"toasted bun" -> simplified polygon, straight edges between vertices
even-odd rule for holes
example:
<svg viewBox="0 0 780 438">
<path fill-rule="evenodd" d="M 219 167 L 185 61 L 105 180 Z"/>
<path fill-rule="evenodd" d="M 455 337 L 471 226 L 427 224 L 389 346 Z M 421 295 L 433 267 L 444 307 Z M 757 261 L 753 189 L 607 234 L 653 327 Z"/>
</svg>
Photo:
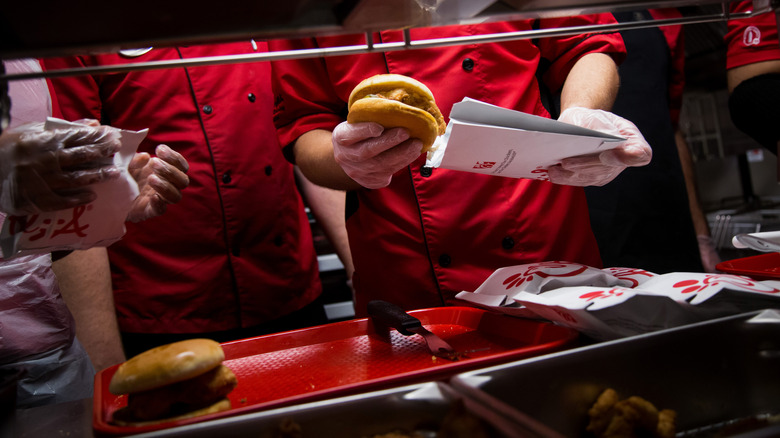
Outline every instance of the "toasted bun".
<svg viewBox="0 0 780 438">
<path fill-rule="evenodd" d="M 396 74 L 384 74 L 370 77 L 360 82 L 351 92 L 348 102 L 348 111 L 347 121 L 351 123 L 368 122 L 377 122 L 386 128 L 403 127 L 409 130 L 411 137 L 420 139 L 423 143 L 422 152 L 428 152 L 437 137 L 445 132 L 446 124 L 442 115 L 435 102 L 434 96 L 428 87 L 413 78 Z M 408 98 L 403 102 L 386 98 L 371 96 L 390 92 L 397 89 L 401 89 L 408 93 Z"/>
<path fill-rule="evenodd" d="M 220 365 L 215 368 L 193 378 L 146 391 L 127 394 L 127 409 L 134 420 L 141 421 L 170 417 L 210 405 L 227 396 L 237 385 L 237 379 L 234 373 L 224 365 Z"/>
<path fill-rule="evenodd" d="M 407 128 L 411 137 L 420 139 L 423 144 L 423 151 L 429 150 L 438 135 L 438 125 L 435 119 L 428 113 L 418 108 L 395 101 L 378 98 L 364 98 L 355 102 L 348 113 L 347 121 L 351 123 L 370 122 L 377 122 L 386 128 L 399 127 Z"/>
<path fill-rule="evenodd" d="M 109 385 L 109 391 L 116 395 L 145 391 L 189 379 L 217 367 L 224 359 L 224 353 L 220 344 L 210 339 L 193 339 L 173 343 L 154 348 L 135 356 L 119 366 Z"/>
<path fill-rule="evenodd" d="M 225 411 L 231 409 L 232 405 L 229 399 L 225 398 L 209 406 L 180 415 L 172 417 L 155 420 L 141 421 L 135 421 L 127 410 L 127 408 L 120 409 L 114 412 L 112 418 L 113 423 L 122 426 L 140 426 L 153 425 L 165 422 L 176 421 L 182 420 L 204 415 Z"/>
<path fill-rule="evenodd" d="M 370 94 L 375 94 L 398 88 L 403 88 L 409 92 L 419 96 L 423 96 L 430 101 L 435 101 L 434 96 L 428 87 L 422 83 L 410 77 L 397 74 L 380 74 L 365 79 L 355 86 L 349 97 L 348 104 L 349 109 L 358 100 Z"/>
</svg>

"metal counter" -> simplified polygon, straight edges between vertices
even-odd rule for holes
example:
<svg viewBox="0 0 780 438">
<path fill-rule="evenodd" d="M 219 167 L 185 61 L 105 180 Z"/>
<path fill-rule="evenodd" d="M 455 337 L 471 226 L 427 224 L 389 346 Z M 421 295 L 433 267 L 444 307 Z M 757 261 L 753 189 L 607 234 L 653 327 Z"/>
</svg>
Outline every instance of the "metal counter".
<svg viewBox="0 0 780 438">
<path fill-rule="evenodd" d="M 0 437 L 19 438 L 61 437 L 68 438 L 94 437 L 92 422 L 92 398 L 75 401 L 26 409 L 16 410 L 10 417 L 5 419 L 0 426 Z"/>
<path fill-rule="evenodd" d="M 199 44 L 252 39 L 264 39 L 335 34 L 364 34 L 365 44 L 352 46 L 166 61 L 52 71 L 40 74 L 4 75 L 0 79 L 15 80 L 191 66 L 318 57 L 504 41 L 668 25 L 714 22 L 743 17 L 780 8 L 780 0 L 754 0 L 753 13 L 732 15 L 727 11 L 730 1 L 693 0 L 613 1 L 571 0 L 544 1 L 524 0 L 401 0 L 390 2 L 383 0 L 293 0 L 282 2 L 252 2 L 242 1 L 222 2 L 219 7 L 199 0 L 155 2 L 143 0 L 118 4 L 96 0 L 83 0 L 76 9 L 71 3 L 32 1 L 14 2 L 0 9 L 0 58 L 42 57 L 114 51 L 142 47 Z M 646 8 L 687 7 L 683 18 L 670 20 L 647 20 L 638 22 L 565 28 L 439 39 L 411 40 L 409 29 L 415 27 L 475 23 L 480 22 L 646 9 Z M 404 40 L 396 43 L 373 43 L 372 31 L 404 29 Z M 717 13 L 698 7 L 720 5 Z"/>
<path fill-rule="evenodd" d="M 461 23 L 468 20 L 477 21 L 525 18 L 549 15 L 573 15 L 585 13 L 663 7 L 676 7 L 709 4 L 728 4 L 728 1 L 699 0 L 654 0 L 650 1 L 586 0 L 323 0 L 290 0 L 282 2 L 230 0 L 217 3 L 199 0 L 136 0 L 132 2 L 108 2 L 97 0 L 83 0 L 79 2 L 58 2 L 30 0 L 21 2 L 6 2 L 0 10 L 0 58 L 55 55 L 96 50 L 201 43 L 232 39 L 264 38 L 344 32 L 348 33 Z M 762 4 L 768 6 L 769 0 L 760 0 Z"/>
<path fill-rule="evenodd" d="M 780 359 L 780 311 L 753 312 L 577 348 L 459 374 L 443 382 L 426 382 L 222 418 L 154 431 L 139 436 L 160 438 L 225 436 L 255 438 L 270 437 L 284 420 L 291 419 L 303 429 L 305 436 L 332 436 L 357 437 L 399 430 L 435 429 L 451 411 L 454 401 L 461 401 L 469 413 L 495 430 L 495 437 L 584 437 L 588 410 L 604 387 L 612 387 L 622 396 L 639 395 L 659 407 L 676 410 L 678 437 L 698 438 L 716 436 L 724 427 L 768 415 L 774 418 L 769 424 L 731 435 L 746 438 L 777 436 L 780 431 L 780 375 L 777 370 Z M 18 411 L 8 426 L 12 437 L 94 437 L 91 399 Z"/>
</svg>

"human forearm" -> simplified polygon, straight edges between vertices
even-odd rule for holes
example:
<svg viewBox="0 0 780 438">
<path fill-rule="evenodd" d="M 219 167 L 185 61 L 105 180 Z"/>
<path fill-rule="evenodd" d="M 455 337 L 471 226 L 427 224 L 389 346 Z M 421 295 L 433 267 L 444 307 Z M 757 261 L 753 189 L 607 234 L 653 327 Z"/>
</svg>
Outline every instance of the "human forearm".
<svg viewBox="0 0 780 438">
<path fill-rule="evenodd" d="M 608 55 L 595 53 L 584 56 L 577 62 L 567 78 L 562 96 L 562 111 L 557 120 L 626 139 L 613 148 L 593 154 L 565 158 L 558 164 L 547 169 L 552 183 L 579 186 L 602 186 L 610 182 L 626 168 L 647 165 L 652 157 L 652 150 L 637 127 L 631 122 L 609 112 L 616 96 L 619 80 L 616 65 Z"/>
<path fill-rule="evenodd" d="M 305 177 L 296 166 L 296 174 L 300 190 L 318 223 L 320 224 L 342 263 L 349 278 L 354 270 L 348 241 L 348 237 L 345 225 L 345 192 L 331 189 L 314 184 Z"/>
<path fill-rule="evenodd" d="M 584 56 L 577 61 L 568 75 L 561 94 L 561 111 L 573 107 L 580 107 L 606 110 L 610 110 L 617 95 L 619 84 L 619 76 L 617 66 L 610 56 L 602 53 L 592 53 Z"/>
<path fill-rule="evenodd" d="M 105 248 L 97 247 L 88 250 L 76 251 L 53 263 L 53 269 L 57 277 L 61 293 L 76 322 L 76 335 L 87 351 L 96 369 L 100 370 L 125 360 L 115 312 L 112 287 L 107 253 Z"/>
<path fill-rule="evenodd" d="M 297 165 L 308 180 L 315 184 L 337 190 L 353 190 L 362 187 L 349 177 L 334 159 L 331 137 L 332 132 L 324 130 L 314 130 L 301 135 L 293 146 L 295 160 Z"/>
<path fill-rule="evenodd" d="M 733 92 L 736 87 L 745 80 L 760 75 L 774 73 L 780 73 L 780 60 L 771 60 L 767 61 L 754 63 L 732 68 L 727 70 L 727 85 L 729 93 Z"/>
<path fill-rule="evenodd" d="M 324 130 L 314 130 L 300 136 L 294 145 L 294 154 L 296 162 L 303 173 L 310 181 L 321 186 L 339 190 L 353 190 L 361 188 L 378 189 L 388 186 L 394 174 L 407 166 L 420 156 L 423 142 L 416 138 L 411 138 L 408 130 L 401 127 L 384 129 L 380 124 L 372 122 L 354 123 L 343 122 L 336 126 L 332 132 Z"/>
</svg>

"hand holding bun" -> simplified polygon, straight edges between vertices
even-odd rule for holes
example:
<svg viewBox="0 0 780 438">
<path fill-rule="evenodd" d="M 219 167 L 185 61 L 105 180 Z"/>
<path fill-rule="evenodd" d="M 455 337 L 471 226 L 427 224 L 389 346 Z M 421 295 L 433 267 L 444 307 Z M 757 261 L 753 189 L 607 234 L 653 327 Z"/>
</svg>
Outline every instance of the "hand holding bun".
<svg viewBox="0 0 780 438">
<path fill-rule="evenodd" d="M 394 174 L 407 166 L 420 156 L 421 143 L 420 139 L 411 139 L 408 132 L 402 128 L 395 128 L 383 129 L 381 125 L 372 122 L 353 124 L 346 121 L 336 126 L 332 133 L 333 154 L 336 161 L 348 176 L 363 187 L 371 189 L 378 189 L 389 185 Z"/>
<path fill-rule="evenodd" d="M 348 123 L 375 122 L 386 128 L 402 127 L 408 130 L 411 138 L 419 138 L 423 144 L 422 153 L 429 151 L 437 136 L 445 133 L 446 124 L 430 89 L 422 83 L 412 78 L 397 74 L 383 74 L 370 77 L 360 82 L 351 92 L 348 102 L 348 114 L 347 119 Z"/>
<path fill-rule="evenodd" d="M 109 391 L 114 395 L 128 394 L 128 406 L 114 413 L 114 422 L 123 425 L 139 425 L 181 419 L 229 409 L 231 405 L 226 396 L 237 386 L 237 379 L 231 370 L 222 364 L 224 353 L 219 343 L 208 339 L 192 339 L 161 346 L 137 355 L 119 366 L 109 385 Z"/>
<path fill-rule="evenodd" d="M 444 133 L 446 125 L 429 89 L 421 83 L 411 78 L 394 73 L 369 77 L 356 86 L 349 97 L 347 122 L 339 124 L 332 132 L 333 155 L 339 165 L 350 178 L 365 188 L 378 189 L 389 185 L 394 174 L 419 158 L 421 153 L 430 150 L 437 136 Z"/>
</svg>

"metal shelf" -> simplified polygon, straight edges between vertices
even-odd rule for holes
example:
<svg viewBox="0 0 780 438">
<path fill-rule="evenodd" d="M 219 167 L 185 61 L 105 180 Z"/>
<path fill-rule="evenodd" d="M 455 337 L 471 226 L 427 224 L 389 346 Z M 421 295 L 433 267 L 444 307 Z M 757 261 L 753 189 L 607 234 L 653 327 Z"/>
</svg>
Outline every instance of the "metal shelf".
<svg viewBox="0 0 780 438">
<path fill-rule="evenodd" d="M 182 67 L 356 54 L 378 51 L 409 50 L 466 44 L 484 43 L 668 25 L 722 21 L 774 10 L 776 0 L 755 0 L 753 13 L 728 16 L 728 1 L 684 0 L 626 1 L 560 0 L 397 0 L 362 0 L 348 1 L 326 0 L 288 0 L 284 2 L 224 2 L 217 12 L 213 5 L 190 0 L 186 5 L 177 0 L 153 3 L 144 0 L 136 1 L 131 8 L 115 7 L 108 2 L 88 0 L 78 11 L 63 2 L 16 2 L 3 8 L 0 17 L 0 58 L 35 57 L 114 51 L 124 48 L 204 43 L 253 38 L 257 39 L 351 33 L 363 33 L 365 44 L 339 47 L 138 63 L 1 76 L 0 79 L 14 80 Z M 415 27 L 621 11 L 661 7 L 690 7 L 693 11 L 678 19 L 640 21 L 629 23 L 550 29 L 438 39 L 411 40 L 409 29 Z M 404 29 L 404 42 L 373 44 L 372 31 Z M 47 10 L 41 3 L 46 3 L 50 11 L 40 20 L 30 20 L 34 10 Z M 695 6 L 721 5 L 719 13 L 697 11 Z M 97 17 L 121 17 L 110 22 L 97 22 Z M 92 11 L 82 16 L 84 10 Z"/>
</svg>

